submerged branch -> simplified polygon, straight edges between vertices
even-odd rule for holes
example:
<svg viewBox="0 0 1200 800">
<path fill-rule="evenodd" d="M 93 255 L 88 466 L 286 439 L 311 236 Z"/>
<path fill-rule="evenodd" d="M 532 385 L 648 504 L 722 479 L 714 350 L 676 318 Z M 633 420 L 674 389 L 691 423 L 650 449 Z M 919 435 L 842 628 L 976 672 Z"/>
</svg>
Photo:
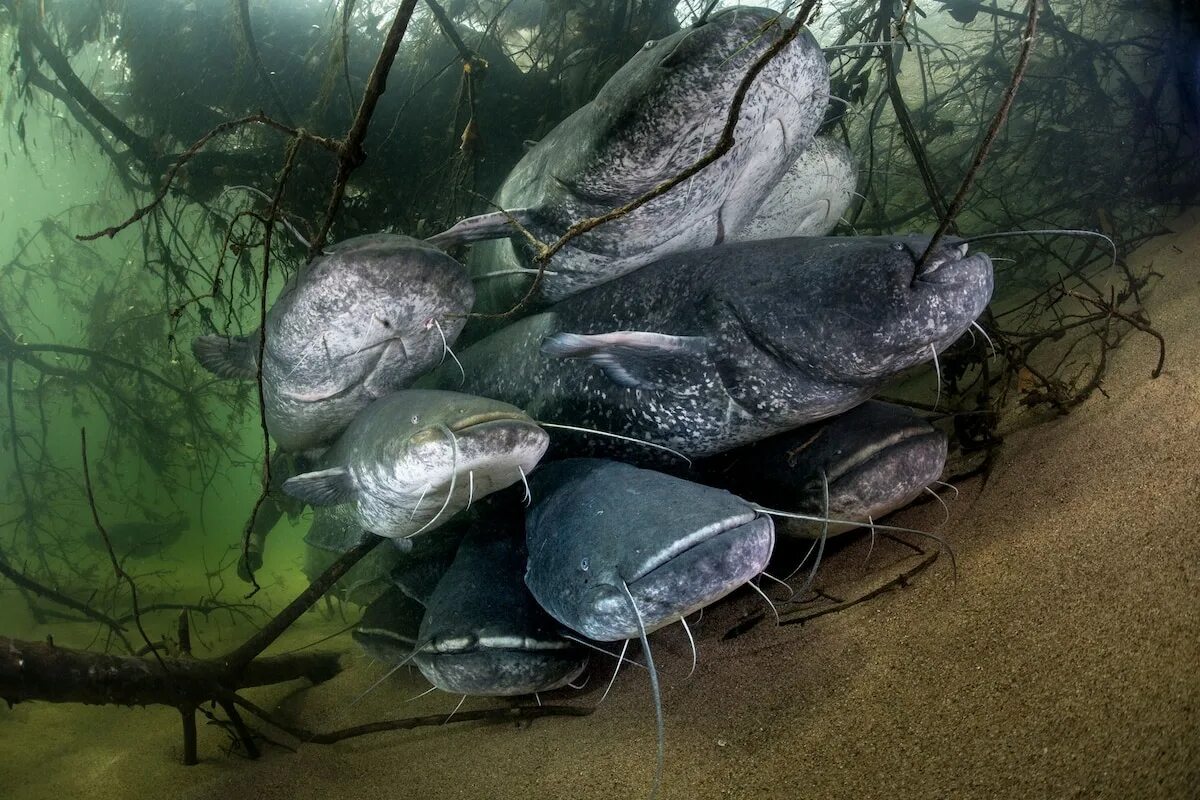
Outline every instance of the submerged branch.
<svg viewBox="0 0 1200 800">
<path fill-rule="evenodd" d="M 962 183 L 918 263 L 917 268 L 918 273 L 965 204 L 967 195 L 973 184 L 976 175 L 987 156 L 1008 115 L 1017 91 L 1027 68 L 1036 36 L 1038 15 L 1038 0 L 1029 0 L 1028 20 L 1022 38 L 1022 48 L 1010 82 L 1004 92 L 1002 99 L 991 124 Z"/>
</svg>

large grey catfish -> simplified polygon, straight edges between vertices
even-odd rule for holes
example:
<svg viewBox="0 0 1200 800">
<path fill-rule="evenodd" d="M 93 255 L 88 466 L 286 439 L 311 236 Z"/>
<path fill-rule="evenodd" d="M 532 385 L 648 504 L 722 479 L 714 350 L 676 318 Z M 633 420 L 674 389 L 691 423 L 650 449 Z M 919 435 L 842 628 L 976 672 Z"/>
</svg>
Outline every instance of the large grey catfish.
<svg viewBox="0 0 1200 800">
<path fill-rule="evenodd" d="M 563 637 L 561 626 L 540 607 L 524 584 L 526 557 L 522 533 L 523 521 L 519 512 L 514 517 L 489 515 L 473 526 L 427 602 L 418 637 L 421 644 L 413 662 L 433 685 L 447 692 L 473 695 L 508 696 L 528 694 L 560 688 L 579 675 L 588 663 L 584 648 Z"/>
<path fill-rule="evenodd" d="M 841 520 L 830 524 L 786 518 L 776 524 L 780 532 L 807 538 L 844 533 L 908 505 L 942 474 L 947 457 L 947 435 L 909 408 L 884 402 L 870 401 L 833 418 L 788 432 L 721 455 L 700 466 L 707 479 L 746 498 L 782 510 Z"/>
<path fill-rule="evenodd" d="M 718 143 L 736 91 L 752 64 L 780 38 L 788 20 L 767 9 L 742 7 L 712 15 L 706 23 L 649 43 L 617 71 L 593 99 L 557 126 L 523 156 L 499 190 L 494 202 L 540 239 L 551 243 L 578 220 L 602 214 L 632 201 L 691 166 Z M 776 182 L 811 141 L 828 102 L 829 80 L 826 59 L 812 35 L 805 30 L 773 58 L 755 79 L 740 110 L 733 147 L 716 162 L 635 211 L 579 237 L 554 256 L 535 297 L 540 302 L 553 302 L 631 271 L 665 255 L 718 243 L 750 219 Z M 469 218 L 429 240 L 443 246 L 499 237 L 515 237 L 475 247 L 469 262 L 479 295 L 478 311 L 504 311 L 525 294 L 533 276 L 508 272 L 535 267 L 533 249 L 504 212 Z"/>
<path fill-rule="evenodd" d="M 749 503 L 728 492 L 622 463 L 597 459 L 570 459 L 545 465 L 531 479 L 533 503 L 527 515 L 528 569 L 525 582 L 540 605 L 560 622 L 594 640 L 611 641 L 630 639 L 666 626 L 720 599 L 764 571 L 774 546 L 774 524 Z"/>
<path fill-rule="evenodd" d="M 837 414 L 866 400 L 895 375 L 932 357 L 955 341 L 985 308 L 994 285 L 990 259 L 983 253 L 967 255 L 967 245 L 946 239 L 918 273 L 917 263 L 929 240 L 922 236 L 798 238 L 732 243 L 673 256 L 561 302 L 549 311 L 517 322 L 469 347 L 459 355 L 466 375 L 462 390 L 499 399 L 522 408 L 539 421 L 582 426 L 644 439 L 694 457 L 713 454 Z M 444 369 L 428 377 L 430 385 L 459 386 L 460 373 Z"/>
<path fill-rule="evenodd" d="M 462 329 L 475 295 L 465 269 L 438 249 L 407 236 L 376 234 L 341 241 L 297 272 L 268 311 L 262 372 L 268 432 L 283 451 L 305 451 L 332 443 L 360 410 L 378 397 L 405 386 L 437 364 Z M 259 334 L 257 330 L 245 337 L 202 336 L 193 341 L 193 351 L 203 367 L 224 378 L 256 379 Z"/>
<path fill-rule="evenodd" d="M 362 411 L 319 462 L 321 469 L 291 477 L 282 485 L 285 492 L 314 506 L 348 505 L 359 528 L 340 526 L 355 542 L 362 531 L 399 541 L 435 529 L 471 503 L 519 481 L 536 466 L 549 444 L 549 436 L 518 408 L 498 401 L 446 391 L 402 390 L 379 399 Z"/>
</svg>

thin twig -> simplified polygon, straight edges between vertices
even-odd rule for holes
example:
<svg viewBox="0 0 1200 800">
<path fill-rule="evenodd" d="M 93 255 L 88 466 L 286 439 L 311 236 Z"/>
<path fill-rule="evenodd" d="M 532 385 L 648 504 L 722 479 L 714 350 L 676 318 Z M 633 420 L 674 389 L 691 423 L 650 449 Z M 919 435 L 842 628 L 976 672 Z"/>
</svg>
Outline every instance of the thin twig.
<svg viewBox="0 0 1200 800">
<path fill-rule="evenodd" d="M 246 600 L 261 589 L 250 566 L 249 558 L 251 537 L 260 509 L 270 492 L 271 480 L 271 459 L 270 436 L 267 423 L 267 408 L 263 374 L 265 356 L 271 258 L 271 248 L 275 225 L 286 184 L 294 165 L 302 138 L 298 136 L 289 141 L 284 162 L 276 182 L 276 189 L 268 207 L 264 223 L 263 254 L 260 291 L 260 313 L 256 357 L 256 384 L 260 426 L 263 439 L 263 461 L 261 489 L 245 527 L 242 538 L 242 558 L 253 589 L 246 596 Z"/>
<path fill-rule="evenodd" d="M 375 64 L 370 75 L 356 116 L 346 136 L 338 145 L 338 168 L 321 228 L 313 239 L 309 252 L 310 259 L 321 252 L 340 207 L 350 174 L 366 160 L 363 143 L 372 117 L 379 100 L 386 88 L 387 78 L 416 6 L 418 0 L 403 0 L 397 11 Z"/>
<path fill-rule="evenodd" d="M 917 265 L 918 273 L 965 204 L 967 195 L 1003 124 L 1015 99 L 1015 95 L 1027 68 L 1036 36 L 1038 15 L 1038 0 L 1029 0 L 1028 17 L 1022 40 L 1022 48 L 1010 82 L 1005 90 L 999 107 L 988 130 L 964 179 Z"/>
<path fill-rule="evenodd" d="M 119 621 L 93 608 L 35 580 L 17 569 L 0 556 L 0 574 L 9 579 L 12 583 L 33 593 L 78 612 L 88 618 L 105 625 L 120 639 L 130 653 L 135 651 L 125 634 L 125 628 Z"/>
<path fill-rule="evenodd" d="M 81 428 L 80 433 L 82 466 L 88 503 L 96 529 L 102 537 L 117 578 L 122 579 L 128 584 L 131 595 L 131 601 L 135 624 L 145 643 L 154 655 L 165 673 L 169 670 L 158 649 L 151 641 L 142 624 L 139 606 L 137 588 L 133 579 L 122 567 L 116 555 L 109 535 L 101 521 L 95 499 L 90 474 L 87 449 L 86 428 Z"/>
<path fill-rule="evenodd" d="M 105 237 L 111 238 L 150 213 L 162 202 L 179 171 L 214 138 L 247 125 L 260 124 L 317 145 L 333 152 L 338 152 L 339 146 L 336 141 L 315 135 L 283 124 L 263 114 L 259 113 L 228 121 L 217 125 L 198 139 L 174 161 L 165 174 L 161 186 L 151 202 L 139 208 L 128 218 L 120 224 L 89 234 L 76 235 L 79 241 L 90 241 Z"/>
</svg>

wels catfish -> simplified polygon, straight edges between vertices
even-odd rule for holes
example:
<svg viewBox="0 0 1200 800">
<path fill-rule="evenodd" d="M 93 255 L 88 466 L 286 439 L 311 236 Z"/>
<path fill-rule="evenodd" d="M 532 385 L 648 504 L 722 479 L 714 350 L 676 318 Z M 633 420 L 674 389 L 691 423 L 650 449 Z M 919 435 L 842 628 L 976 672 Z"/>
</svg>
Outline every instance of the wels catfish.
<svg viewBox="0 0 1200 800">
<path fill-rule="evenodd" d="M 844 143 L 827 136 L 821 136 L 814 139 L 773 188 L 755 216 L 729 237 L 730 241 L 780 238 L 792 236 L 824 236 L 835 228 L 848 208 L 855 194 L 857 175 L 852 155 Z"/>
<path fill-rule="evenodd" d="M 946 238 L 919 271 L 916 265 L 929 240 L 925 235 L 877 237 L 808 237 L 734 243 L 671 256 L 626 276 L 567 299 L 546 312 L 517 322 L 462 351 L 459 357 L 466 375 L 463 390 L 513 403 L 546 424 L 564 423 L 642 439 L 693 456 L 707 456 L 835 415 L 864 401 L 900 372 L 931 359 L 957 339 L 985 308 L 994 286 L 991 260 L 983 253 L 968 254 L 966 245 Z M 430 385 L 459 386 L 461 374 L 445 368 L 425 379 Z M 577 455 L 602 452 L 595 441 Z"/>
<path fill-rule="evenodd" d="M 283 451 L 305 451 L 329 445 L 346 427 L 357 413 L 377 398 L 405 386 L 438 364 L 461 330 L 474 300 L 474 291 L 464 267 L 436 248 L 403 235 L 375 234 L 342 241 L 299 270 L 267 313 L 262 375 L 267 430 Z M 223 378 L 257 379 L 259 336 L 257 330 L 245 337 L 202 336 L 193 341 L 192 350 L 203 367 Z"/>
<path fill-rule="evenodd" d="M 399 664 L 411 655 L 417 643 L 421 621 L 424 615 L 424 606 L 396 587 L 391 587 L 367 607 L 359 623 L 352 632 L 352 638 L 368 656 L 389 665 Z"/>
<path fill-rule="evenodd" d="M 536 466 L 549 444 L 549 436 L 519 409 L 500 401 L 445 391 L 404 390 L 385 396 L 364 409 L 320 461 L 321 469 L 289 478 L 283 485 L 284 491 L 314 506 L 348 505 L 360 530 L 399 541 L 434 529 L 476 500 L 519 481 Z"/>
<path fill-rule="evenodd" d="M 531 479 L 533 502 L 526 519 L 528 558 L 526 584 L 541 606 L 562 624 L 594 640 L 615 641 L 636 638 L 677 621 L 727 595 L 765 570 L 774 546 L 774 522 L 745 501 L 726 491 L 613 461 L 594 459 L 570 459 L 543 466 Z"/>
<path fill-rule="evenodd" d="M 115 556 L 120 560 L 130 557 L 137 558 L 147 558 L 160 555 L 167 549 L 176 543 L 189 528 L 188 518 L 181 513 L 171 518 L 158 521 L 123 521 L 107 524 L 105 528 Z M 91 548 L 107 553 L 105 542 L 98 532 L 92 531 L 85 537 Z"/>
<path fill-rule="evenodd" d="M 840 534 L 876 520 L 909 504 L 942 475 L 947 457 L 947 435 L 909 408 L 872 400 L 832 419 L 794 430 L 722 455 L 700 466 L 708 479 L 756 503 L 813 516 L 825 516 L 844 521 L 827 524 L 788 518 L 777 521 L 779 532 L 806 538 Z"/>
<path fill-rule="evenodd" d="M 513 238 L 475 247 L 470 260 L 472 276 L 478 280 L 479 311 L 500 312 L 515 304 L 532 284 L 535 253 L 512 219 L 545 243 L 553 242 L 579 220 L 604 214 L 639 197 L 688 168 L 718 144 L 736 92 L 752 65 L 779 40 L 790 21 L 769 9 L 741 7 L 714 14 L 704 23 L 648 43 L 613 75 L 593 100 L 562 122 L 526 153 L 501 186 L 494 203 L 505 211 L 469 218 L 428 240 L 445 247 L 484 239 Z M 828 102 L 829 78 L 825 56 L 807 29 L 785 46 L 754 79 L 741 107 L 731 150 L 700 172 L 637 209 L 574 239 L 554 256 L 537 286 L 535 301 L 554 302 L 634 270 L 665 255 L 721 242 L 729 232 L 739 230 L 755 213 L 770 191 L 814 136 Z"/>
<path fill-rule="evenodd" d="M 464 539 L 454 560 L 427 601 L 418 639 L 422 644 L 413 660 L 424 676 L 437 688 L 456 694 L 495 696 L 523 695 L 560 688 L 576 678 L 587 665 L 587 655 L 581 646 L 563 637 L 559 624 L 539 606 L 525 585 L 526 554 L 522 540 L 522 520 L 519 513 L 512 521 L 490 515 L 475 525 Z"/>
</svg>

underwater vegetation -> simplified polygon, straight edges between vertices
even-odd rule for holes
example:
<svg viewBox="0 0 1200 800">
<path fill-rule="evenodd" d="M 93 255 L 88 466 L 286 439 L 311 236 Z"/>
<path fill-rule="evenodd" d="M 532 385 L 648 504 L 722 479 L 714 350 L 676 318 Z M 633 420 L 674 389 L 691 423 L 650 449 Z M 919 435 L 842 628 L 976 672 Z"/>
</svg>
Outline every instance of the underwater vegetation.
<svg viewBox="0 0 1200 800">
<path fill-rule="evenodd" d="M 677 0 L 365 0 L 266 2 L 246 0 L 0 0 L 9 202 L 0 212 L 0 351 L 4 372 L 0 578 L 0 699 L 173 707 L 181 713 L 184 763 L 198 762 L 197 717 L 219 726 L 235 750 L 254 759 L 277 737 L 312 745 L 450 721 L 372 708 L 370 690 L 350 702 L 380 721 L 340 728 L 257 705 L 244 690 L 302 679 L 321 685 L 342 673 L 341 650 L 360 649 L 393 672 L 409 665 L 447 694 L 497 698 L 495 708 L 450 714 L 458 722 L 589 715 L 627 664 L 646 672 L 657 712 L 656 794 L 669 750 L 650 635 L 679 622 L 696 657 L 689 618 L 747 595 L 769 608 L 725 632 L 732 640 L 767 619 L 789 625 L 866 600 L 952 552 L 942 535 L 880 522 L 887 515 L 987 471 L 1015 428 L 1068 413 L 1103 386 L 1110 355 L 1132 335 L 1156 340 L 1160 375 L 1168 346 L 1144 307 L 1158 274 L 1130 267 L 1126 257 L 1200 196 L 1200 32 L 1189 4 L 871 0 L 741 3 Z M 852 533 L 897 538 L 916 552 L 835 601 L 813 586 L 823 559 Z M 324 649 L 268 650 L 319 603 L 344 624 Z M 39 636 L 8 636 L 4 625 L 26 617 Z"/>
</svg>

